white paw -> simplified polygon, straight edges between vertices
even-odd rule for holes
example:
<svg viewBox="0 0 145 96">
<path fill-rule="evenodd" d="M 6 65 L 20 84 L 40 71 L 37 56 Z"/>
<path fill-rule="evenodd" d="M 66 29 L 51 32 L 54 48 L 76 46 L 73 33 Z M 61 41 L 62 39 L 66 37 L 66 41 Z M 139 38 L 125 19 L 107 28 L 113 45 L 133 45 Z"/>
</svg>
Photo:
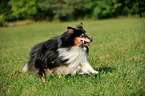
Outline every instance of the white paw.
<svg viewBox="0 0 145 96">
<path fill-rule="evenodd" d="M 89 74 L 89 72 L 80 72 L 82 73 L 78 73 L 81 74 Z"/>
<path fill-rule="evenodd" d="M 82 73 L 78 73 L 80 74 L 84 74 L 86 72 L 80 72 Z"/>
<path fill-rule="evenodd" d="M 96 71 L 91 72 L 94 74 L 98 74 L 100 72 Z"/>
</svg>

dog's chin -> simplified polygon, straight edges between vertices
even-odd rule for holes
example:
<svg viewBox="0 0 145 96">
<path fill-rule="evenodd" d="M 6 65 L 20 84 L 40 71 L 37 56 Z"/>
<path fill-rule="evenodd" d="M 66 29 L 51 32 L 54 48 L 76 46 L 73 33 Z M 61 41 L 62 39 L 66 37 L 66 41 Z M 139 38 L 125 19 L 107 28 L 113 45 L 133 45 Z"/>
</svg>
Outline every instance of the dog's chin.
<svg viewBox="0 0 145 96">
<path fill-rule="evenodd" d="M 90 46 L 90 43 L 85 43 L 84 46 L 86 47 Z"/>
<path fill-rule="evenodd" d="M 83 43 L 79 44 L 79 47 L 82 48 L 90 46 L 90 43 Z"/>
</svg>

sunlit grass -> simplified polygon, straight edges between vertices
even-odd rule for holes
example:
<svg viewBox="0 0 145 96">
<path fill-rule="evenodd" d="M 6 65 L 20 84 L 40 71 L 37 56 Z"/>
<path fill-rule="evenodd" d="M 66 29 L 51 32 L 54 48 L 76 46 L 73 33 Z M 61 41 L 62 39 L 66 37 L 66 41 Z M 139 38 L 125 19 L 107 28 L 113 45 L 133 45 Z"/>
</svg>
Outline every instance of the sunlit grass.
<svg viewBox="0 0 145 96">
<path fill-rule="evenodd" d="M 0 28 L 0 63 L 1 67 L 0 72 L 0 80 L 1 80 L 0 84 L 1 90 L 0 95 L 18 95 L 27 96 L 31 95 L 40 96 L 38 95 L 45 96 L 57 96 L 55 95 L 62 96 L 78 96 L 82 95 L 91 96 L 114 96 L 131 95 L 135 95 L 139 96 L 141 95 L 145 95 L 145 84 L 144 86 L 145 78 L 145 57 L 144 59 L 145 50 L 144 45 L 145 47 L 145 19 L 133 18 L 128 19 L 115 19 L 92 21 L 84 21 L 84 27 L 89 35 L 93 37 L 93 41 L 90 47 L 89 58 L 90 63 L 92 67 L 100 72 L 98 75 L 88 75 L 64 76 L 61 78 L 55 77 L 52 75 L 47 78 L 44 84 L 36 75 L 28 73 L 24 74 L 20 72 L 28 60 L 30 51 L 33 46 L 38 43 L 49 39 L 54 36 L 62 34 L 66 30 L 67 26 L 72 26 L 74 27 L 81 22 L 77 21 L 73 22 L 51 22 L 53 23 L 48 22 L 34 23 L 27 25 L 14 26 L 10 27 Z"/>
</svg>

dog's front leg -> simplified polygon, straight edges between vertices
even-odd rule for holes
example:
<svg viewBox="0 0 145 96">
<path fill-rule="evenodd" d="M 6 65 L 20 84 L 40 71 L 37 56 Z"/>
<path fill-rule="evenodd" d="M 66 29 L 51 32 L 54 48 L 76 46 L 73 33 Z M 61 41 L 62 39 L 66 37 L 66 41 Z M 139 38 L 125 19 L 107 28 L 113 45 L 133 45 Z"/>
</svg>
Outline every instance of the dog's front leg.
<svg viewBox="0 0 145 96">
<path fill-rule="evenodd" d="M 94 70 L 88 62 L 84 62 L 86 63 L 82 63 L 81 65 L 82 69 L 81 67 L 82 71 L 81 73 L 78 74 L 90 74 L 88 73 L 98 74 L 99 72 Z"/>
</svg>

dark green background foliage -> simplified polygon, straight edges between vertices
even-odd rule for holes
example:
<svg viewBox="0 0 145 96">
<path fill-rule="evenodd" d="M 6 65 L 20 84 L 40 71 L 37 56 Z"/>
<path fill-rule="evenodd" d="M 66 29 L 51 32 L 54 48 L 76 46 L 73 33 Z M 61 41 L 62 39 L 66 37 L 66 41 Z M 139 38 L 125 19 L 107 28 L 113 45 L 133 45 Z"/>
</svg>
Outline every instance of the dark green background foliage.
<svg viewBox="0 0 145 96">
<path fill-rule="evenodd" d="M 88 18 L 99 19 L 110 18 L 120 16 L 137 15 L 141 16 L 139 17 L 145 16 L 145 0 L 0 0 L 0 23 L 2 26 L 2 22 L 7 21 L 11 21 L 28 19 L 35 20 L 59 20 L 75 20 L 81 18 Z"/>
</svg>

